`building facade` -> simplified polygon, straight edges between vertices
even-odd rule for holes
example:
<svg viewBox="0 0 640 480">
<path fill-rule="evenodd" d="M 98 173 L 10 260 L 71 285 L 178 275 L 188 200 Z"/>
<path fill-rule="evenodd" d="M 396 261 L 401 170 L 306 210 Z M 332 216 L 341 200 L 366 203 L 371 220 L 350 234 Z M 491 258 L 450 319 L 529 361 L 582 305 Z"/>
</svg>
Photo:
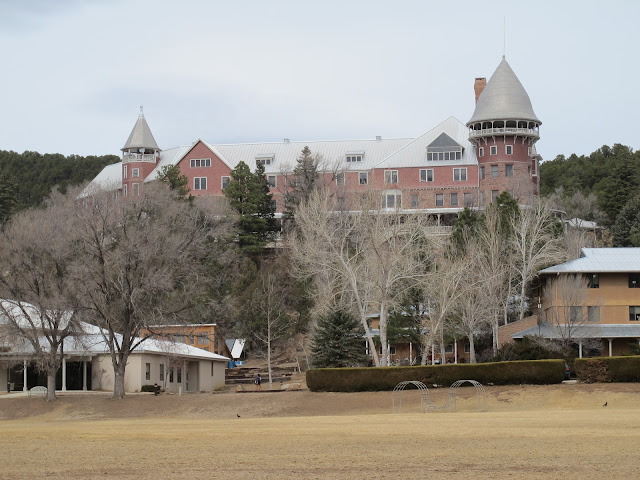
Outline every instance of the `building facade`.
<svg viewBox="0 0 640 480">
<path fill-rule="evenodd" d="M 504 57 L 488 82 L 483 78 L 476 79 L 474 87 L 476 99 L 475 111 L 466 125 L 452 116 L 417 138 L 376 138 L 361 140 L 297 142 L 286 139 L 279 143 L 211 144 L 201 139 L 190 145 L 163 150 L 159 149 L 142 111 L 123 149 L 123 162 L 106 167 L 87 188 L 86 195 L 98 190 L 119 190 L 123 196 L 141 195 L 145 183 L 158 179 L 164 166 L 177 165 L 187 178 L 191 195 L 221 196 L 230 179 L 230 172 L 243 160 L 253 170 L 259 164 L 264 166 L 278 214 L 284 211 L 284 194 L 287 188 L 287 178 L 305 146 L 321 157 L 324 180 L 335 188 L 337 196 L 347 196 L 373 190 L 381 194 L 383 207 L 434 214 L 438 219 L 456 214 L 465 207 L 481 209 L 503 191 L 508 191 L 523 204 L 529 203 L 538 192 L 538 166 L 540 158 L 535 149 L 541 123 L 534 112 L 528 95 Z"/>
<path fill-rule="evenodd" d="M 579 357 L 588 356 L 611 356 L 631 353 L 640 347 L 640 248 L 583 248 L 580 258 L 539 271 L 542 285 L 537 325 L 512 335 L 514 339 L 520 339 L 527 335 L 540 335 L 548 338 L 567 341 L 578 346 Z"/>
</svg>

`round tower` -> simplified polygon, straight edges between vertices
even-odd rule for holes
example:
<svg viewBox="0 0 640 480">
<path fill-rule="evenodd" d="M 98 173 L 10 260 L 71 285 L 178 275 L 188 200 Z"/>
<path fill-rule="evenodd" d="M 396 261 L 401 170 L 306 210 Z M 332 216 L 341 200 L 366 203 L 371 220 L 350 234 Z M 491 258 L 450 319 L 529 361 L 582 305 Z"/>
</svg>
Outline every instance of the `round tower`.
<svg viewBox="0 0 640 480">
<path fill-rule="evenodd" d="M 156 142 L 146 121 L 141 106 L 140 113 L 138 118 L 124 147 L 121 149 L 123 153 L 122 172 L 122 194 L 125 196 L 136 196 L 141 194 L 142 184 L 147 176 L 156 168 L 159 157 L 161 151 Z"/>
<path fill-rule="evenodd" d="M 522 204 L 530 204 L 538 193 L 538 164 L 539 158 L 534 146 L 539 138 L 539 129 L 541 122 L 534 113 L 528 94 L 503 56 L 502 61 L 487 83 L 484 78 L 476 79 L 475 87 L 476 99 L 476 107 L 472 118 L 468 121 L 469 139 L 476 147 L 476 154 L 479 166 L 479 176 L 480 206 L 486 205 L 502 192 L 507 190 Z"/>
</svg>

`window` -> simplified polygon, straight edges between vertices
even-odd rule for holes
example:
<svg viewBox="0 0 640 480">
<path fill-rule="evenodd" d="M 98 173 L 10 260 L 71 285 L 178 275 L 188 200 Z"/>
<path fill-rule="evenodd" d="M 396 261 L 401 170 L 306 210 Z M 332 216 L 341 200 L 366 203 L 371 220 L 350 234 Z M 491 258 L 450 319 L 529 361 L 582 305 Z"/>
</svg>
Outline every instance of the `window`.
<svg viewBox="0 0 640 480">
<path fill-rule="evenodd" d="M 497 155 L 497 146 L 493 145 L 495 146 L 490 146 L 490 155 Z"/>
<path fill-rule="evenodd" d="M 344 197 L 337 197 L 337 208 L 340 210 L 344 210 L 345 206 L 345 202 Z"/>
<path fill-rule="evenodd" d="M 169 369 L 169 382 L 172 383 L 174 382 L 174 369 L 173 367 Z"/>
<path fill-rule="evenodd" d="M 140 195 L 139 190 L 139 184 L 137 183 L 133 183 L 132 186 L 132 195 L 134 196 L 138 196 Z"/>
<path fill-rule="evenodd" d="M 442 207 L 444 204 L 444 194 L 436 194 L 435 199 L 436 203 L 436 207 Z"/>
<path fill-rule="evenodd" d="M 266 155 L 257 155 L 255 158 L 256 162 L 256 166 L 260 166 L 259 165 L 263 166 L 270 165 L 274 159 L 274 155 L 270 154 Z"/>
<path fill-rule="evenodd" d="M 182 369 L 179 367 L 177 367 L 177 383 L 182 383 Z"/>
<path fill-rule="evenodd" d="M 221 179 L 221 189 L 223 190 L 227 188 L 230 182 L 230 177 L 228 176 L 222 176 Z"/>
<path fill-rule="evenodd" d="M 445 346 L 445 353 L 453 353 L 454 350 L 453 345 L 454 344 L 448 344 L 446 345 Z"/>
<path fill-rule="evenodd" d="M 268 175 L 267 178 L 267 182 L 270 188 L 275 188 L 276 186 L 276 176 L 274 175 Z"/>
<path fill-rule="evenodd" d="M 128 195 L 127 184 L 124 184 L 123 187 L 123 195 L 126 196 Z"/>
<path fill-rule="evenodd" d="M 483 157 L 484 155 L 484 147 L 479 147 L 479 151 L 478 155 L 479 157 Z"/>
<path fill-rule="evenodd" d="M 211 158 L 205 158 L 201 159 L 192 159 L 190 160 L 190 164 L 191 168 L 210 167 L 211 165 Z"/>
<path fill-rule="evenodd" d="M 431 152 L 427 153 L 427 161 L 450 160 L 461 160 L 461 151 L 455 151 L 447 152 Z"/>
<path fill-rule="evenodd" d="M 361 162 L 363 157 L 363 155 L 361 154 L 354 154 L 350 155 L 347 155 L 346 157 L 346 161 L 349 163 L 357 162 Z"/>
<path fill-rule="evenodd" d="M 485 179 L 485 168 L 486 167 L 482 166 L 480 168 L 480 179 Z"/>
<path fill-rule="evenodd" d="M 271 205 L 272 211 L 274 211 L 275 212 L 277 208 L 277 201 L 274 199 L 271 200 Z"/>
<path fill-rule="evenodd" d="M 384 183 L 387 184 L 393 184 L 398 183 L 398 171 L 396 170 L 388 170 L 384 172 Z"/>
<path fill-rule="evenodd" d="M 588 288 L 599 288 L 599 274 L 593 273 L 595 274 L 588 274 L 587 277 Z"/>
<path fill-rule="evenodd" d="M 384 194 L 382 200 L 382 208 L 400 208 L 401 206 L 401 195 L 399 194 Z"/>
<path fill-rule="evenodd" d="M 455 140 L 445 133 L 443 132 L 432 142 L 427 147 L 427 161 L 437 161 L 460 160 L 462 155 L 463 147 L 455 141 Z"/>
<path fill-rule="evenodd" d="M 211 363 L 211 375 L 213 378 L 214 374 L 214 363 L 213 361 L 209 363 Z"/>
<path fill-rule="evenodd" d="M 511 164 L 506 164 L 505 167 L 505 176 L 508 177 L 513 177 L 513 165 Z"/>
<path fill-rule="evenodd" d="M 195 338 L 194 333 L 190 333 L 188 336 L 188 343 L 190 344 L 194 344 L 195 342 Z"/>
<path fill-rule="evenodd" d="M 146 363 L 145 366 L 145 378 L 146 380 L 150 380 L 151 378 L 151 368 L 150 363 Z"/>
<path fill-rule="evenodd" d="M 499 190 L 492 190 L 491 193 L 491 201 L 494 202 L 496 201 L 498 196 L 499 196 Z"/>
<path fill-rule="evenodd" d="M 340 173 L 336 174 L 336 185 L 341 186 L 345 185 L 345 173 Z"/>
<path fill-rule="evenodd" d="M 629 309 L 629 320 L 632 321 L 640 321 L 640 306 L 630 306 Z"/>
<path fill-rule="evenodd" d="M 391 355 L 396 355 L 396 347 L 392 345 L 388 347 L 388 354 Z M 382 355 L 382 346 L 380 346 L 379 351 L 380 353 L 378 354 Z"/>
<path fill-rule="evenodd" d="M 433 169 L 421 169 L 420 172 L 420 182 L 433 182 L 434 177 L 433 174 Z"/>
<path fill-rule="evenodd" d="M 458 206 L 458 193 L 451 193 L 450 196 L 450 205 L 453 206 Z"/>
<path fill-rule="evenodd" d="M 511 145 L 505 145 L 505 153 L 508 155 L 512 155 L 513 153 L 513 146 Z"/>
<path fill-rule="evenodd" d="M 160 364 L 159 367 L 159 379 L 160 381 L 164 381 L 164 370 L 165 366 L 164 364 Z"/>
<path fill-rule="evenodd" d="M 572 324 L 581 323 L 583 320 L 583 307 L 581 306 L 574 306 L 570 307 L 570 321 Z"/>
<path fill-rule="evenodd" d="M 195 177 L 194 180 L 194 190 L 206 190 L 207 188 L 207 177 Z"/>
<path fill-rule="evenodd" d="M 411 197 L 411 208 L 418 208 L 419 206 L 419 196 L 416 194 L 412 194 Z"/>
<path fill-rule="evenodd" d="M 528 156 L 531 156 L 532 151 L 531 147 L 528 147 Z"/>
<path fill-rule="evenodd" d="M 588 306 L 587 309 L 587 314 L 588 322 L 599 322 L 600 320 L 600 307 L 598 306 Z"/>
<path fill-rule="evenodd" d="M 640 288 L 640 273 L 635 272 L 637 273 L 629 273 L 628 276 L 628 280 L 629 288 Z"/>
<path fill-rule="evenodd" d="M 498 177 L 499 175 L 499 166 L 497 165 L 491 165 L 491 177 L 494 178 Z"/>
<path fill-rule="evenodd" d="M 466 353 L 470 353 L 470 345 L 471 344 L 467 343 L 464 346 L 464 352 Z"/>
<path fill-rule="evenodd" d="M 126 178 L 124 179 L 128 178 L 128 166 L 126 165 L 125 164 L 123 172 L 124 171 L 123 177 Z"/>
<path fill-rule="evenodd" d="M 360 172 L 359 175 L 359 184 L 362 185 L 367 185 L 368 183 L 368 173 L 366 172 Z"/>
<path fill-rule="evenodd" d="M 466 181 L 467 179 L 467 169 L 465 168 L 454 168 L 453 171 L 453 180 L 456 181 Z"/>
<path fill-rule="evenodd" d="M 139 176 L 139 168 L 133 168 L 132 171 L 132 177 L 134 178 L 138 178 Z"/>
<path fill-rule="evenodd" d="M 464 205 L 465 207 L 469 207 L 473 206 L 473 197 L 472 193 L 464 193 Z"/>
</svg>

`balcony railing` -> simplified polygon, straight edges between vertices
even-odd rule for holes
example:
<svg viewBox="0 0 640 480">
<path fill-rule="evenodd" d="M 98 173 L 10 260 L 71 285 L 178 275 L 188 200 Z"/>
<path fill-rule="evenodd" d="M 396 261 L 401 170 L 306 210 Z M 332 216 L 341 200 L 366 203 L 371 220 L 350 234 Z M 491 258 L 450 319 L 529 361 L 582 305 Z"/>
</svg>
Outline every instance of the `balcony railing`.
<svg viewBox="0 0 640 480">
<path fill-rule="evenodd" d="M 539 131 L 536 129 L 525 128 L 507 127 L 501 128 L 491 128 L 476 130 L 470 130 L 470 138 L 477 137 L 493 135 L 503 135 L 507 134 L 531 136 L 539 138 Z"/>
<path fill-rule="evenodd" d="M 123 161 L 124 163 L 137 162 L 145 162 L 156 163 L 156 154 L 141 154 L 129 153 L 124 155 Z"/>
</svg>

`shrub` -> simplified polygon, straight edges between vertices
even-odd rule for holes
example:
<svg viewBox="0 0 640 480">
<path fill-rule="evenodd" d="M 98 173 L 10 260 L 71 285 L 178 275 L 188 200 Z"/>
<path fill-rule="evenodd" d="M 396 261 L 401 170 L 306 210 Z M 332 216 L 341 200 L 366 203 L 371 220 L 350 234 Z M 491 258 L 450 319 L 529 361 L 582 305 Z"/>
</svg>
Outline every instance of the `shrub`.
<svg viewBox="0 0 640 480">
<path fill-rule="evenodd" d="M 390 391 L 401 381 L 419 380 L 427 386 L 434 385 L 450 386 L 456 380 L 467 379 L 475 380 L 483 384 L 507 385 L 512 384 L 546 384 L 561 383 L 564 379 L 564 362 L 560 360 L 538 360 L 476 364 L 454 364 L 427 366 L 360 368 L 321 369 L 308 370 L 306 376 L 307 386 L 313 391 L 355 392 L 360 391 Z"/>
<path fill-rule="evenodd" d="M 141 386 L 140 392 L 151 392 L 151 393 L 155 392 L 155 385 L 146 384 Z M 162 391 L 161 387 L 160 390 L 161 391 Z"/>
<path fill-rule="evenodd" d="M 632 382 L 640 382 L 640 356 L 626 356 L 622 357 L 604 357 L 575 359 L 575 365 L 576 375 L 579 380 L 586 383 Z"/>
</svg>

